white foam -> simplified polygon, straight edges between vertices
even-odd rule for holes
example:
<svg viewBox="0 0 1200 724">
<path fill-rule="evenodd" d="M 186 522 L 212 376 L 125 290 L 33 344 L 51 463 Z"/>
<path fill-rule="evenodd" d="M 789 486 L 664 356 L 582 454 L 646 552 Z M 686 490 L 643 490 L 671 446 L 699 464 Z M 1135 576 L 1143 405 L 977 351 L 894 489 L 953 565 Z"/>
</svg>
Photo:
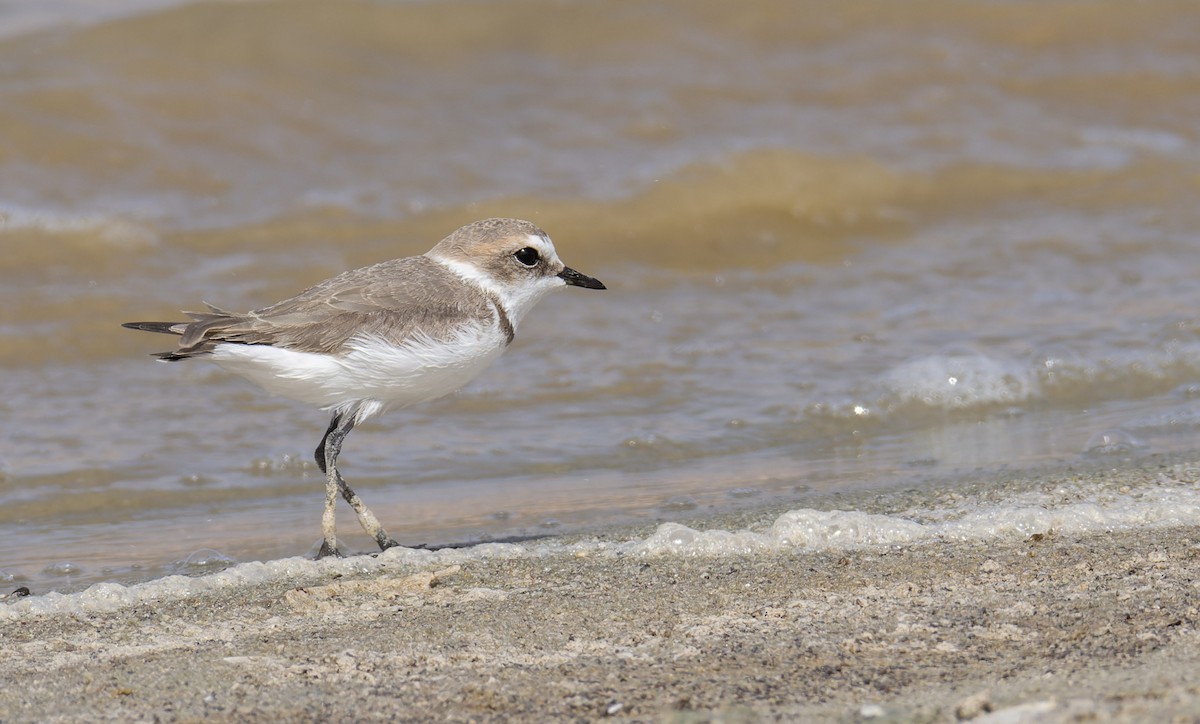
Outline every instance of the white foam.
<svg viewBox="0 0 1200 724">
<path fill-rule="evenodd" d="M 626 554 L 701 556 L 767 553 L 798 549 L 822 551 L 893 547 L 940 541 L 986 541 L 1029 537 L 1035 534 L 1079 535 L 1149 527 L 1200 526 L 1200 490 L 1189 488 L 1161 488 L 1111 496 L 1094 496 L 1084 501 L 1063 503 L 1050 494 L 1014 500 L 1006 504 L 912 512 L 905 515 L 882 515 L 851 511 L 792 510 L 782 515 L 764 532 L 714 530 L 700 531 L 675 523 L 666 523 L 645 540 L 629 542 L 619 548 Z M 1073 494 L 1064 490 L 1058 497 L 1068 497 Z"/>
<path fill-rule="evenodd" d="M 337 575 L 370 574 L 389 569 L 438 568 L 474 560 L 506 558 L 532 555 L 533 551 L 515 544 L 483 544 L 469 548 L 431 551 L 393 547 L 377 556 L 356 556 L 343 559 L 313 560 L 297 557 L 264 562 L 246 562 L 213 574 L 196 577 L 176 575 L 129 586 L 108 582 L 96 584 L 81 592 L 71 594 L 51 593 L 19 599 L 5 606 L 0 604 L 0 621 L 26 614 L 79 614 L 112 611 L 133 605 L 185 598 L 205 592 L 288 580 L 301 581 Z"/>
<path fill-rule="evenodd" d="M 958 505 L 881 514 L 856 511 L 797 509 L 782 514 L 766 530 L 698 530 L 676 523 L 662 523 L 650 537 L 615 543 L 591 539 L 568 543 L 556 539 L 519 544 L 483 544 L 469 548 L 434 551 L 394 548 L 377 555 L 315 561 L 297 557 L 265 562 L 248 562 L 202 577 L 172 576 L 131 586 L 103 582 L 75 594 L 52 593 L 18 599 L 0 607 L 0 621 L 31 615 L 75 615 L 113 611 L 130 606 L 185 598 L 211 591 L 285 581 L 301 584 L 335 575 L 371 574 L 436 568 L 482 560 L 543 557 L 552 555 L 692 557 L 759 555 L 791 551 L 825 552 L 858 549 L 880 549 L 950 541 L 988 542 L 1026 538 L 1035 534 L 1080 535 L 1132 529 L 1200 525 L 1200 486 L 1163 476 L 1158 483 L 1120 492 L 1104 491 L 1085 482 L 1052 490 L 1015 494 L 1000 503 Z M 1187 469 L 1181 477 L 1193 479 L 1198 471 Z"/>
<path fill-rule="evenodd" d="M 803 509 L 790 511 L 782 515 L 765 532 L 715 530 L 699 531 L 677 523 L 663 523 L 655 533 L 644 540 L 630 542 L 621 549 L 627 554 L 656 555 L 668 554 L 689 556 L 740 555 L 795 549 L 827 550 L 867 545 L 891 545 L 914 542 L 928 536 L 926 526 L 900 517 L 853 512 Z"/>
<path fill-rule="evenodd" d="M 1040 383 L 1033 367 L 1019 362 L 975 352 L 934 355 L 911 360 L 895 367 L 883 375 L 882 382 L 889 395 L 903 402 L 919 402 L 932 407 L 947 409 L 960 409 L 978 405 L 1019 403 L 1041 395 Z"/>
</svg>

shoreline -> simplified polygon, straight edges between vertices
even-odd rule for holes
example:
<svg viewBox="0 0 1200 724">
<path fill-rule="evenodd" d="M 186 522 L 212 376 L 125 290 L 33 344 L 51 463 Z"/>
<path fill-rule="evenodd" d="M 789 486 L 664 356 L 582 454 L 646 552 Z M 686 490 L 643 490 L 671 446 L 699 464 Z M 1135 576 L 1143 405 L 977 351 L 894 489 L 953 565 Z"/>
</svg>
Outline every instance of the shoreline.
<svg viewBox="0 0 1200 724">
<path fill-rule="evenodd" d="M 94 610 L 0 618 L 0 721 L 131 719 L 197 720 L 511 720 L 754 721 L 765 719 L 940 721 L 1200 720 L 1200 525 L 1172 525 L 1081 533 L 1059 532 L 852 549 L 794 549 L 739 555 L 609 555 L 585 546 L 536 555 L 435 555 L 353 572 L 353 565 L 323 572 L 230 585 Z M 1151 463 L 1118 470 L 979 477 L 977 494 L 1000 496 L 1077 479 L 1112 489 L 1151 489 L 1165 474 Z M 908 496 L 927 501 L 972 492 L 972 482 L 952 488 L 874 496 L 877 505 L 902 510 Z M 705 525 L 760 528 L 769 511 L 742 511 Z M 641 526 L 602 534 L 617 541 L 653 530 Z"/>
</svg>

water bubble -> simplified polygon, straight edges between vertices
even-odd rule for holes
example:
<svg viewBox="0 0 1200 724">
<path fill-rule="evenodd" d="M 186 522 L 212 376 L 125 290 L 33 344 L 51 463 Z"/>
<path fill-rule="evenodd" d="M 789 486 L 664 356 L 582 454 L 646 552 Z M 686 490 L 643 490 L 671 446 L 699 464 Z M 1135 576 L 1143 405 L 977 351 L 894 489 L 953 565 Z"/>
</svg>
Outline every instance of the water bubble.
<svg viewBox="0 0 1200 724">
<path fill-rule="evenodd" d="M 82 571 L 81 567 L 70 561 L 59 561 L 46 566 L 43 570 L 44 573 L 51 575 L 61 575 L 68 576 L 77 574 Z"/>
<path fill-rule="evenodd" d="M 1149 446 L 1127 430 L 1120 428 L 1112 428 L 1095 433 L 1089 438 L 1084 447 L 1083 453 L 1088 456 L 1098 456 L 1127 455 L 1146 450 Z"/>
<path fill-rule="evenodd" d="M 679 495 L 668 499 L 665 503 L 660 506 L 660 510 L 668 512 L 693 510 L 699 506 L 693 497 L 685 495 Z"/>
<path fill-rule="evenodd" d="M 211 548 L 203 548 L 193 552 L 181 561 L 176 562 L 173 568 L 176 573 L 195 573 L 222 570 L 237 563 L 236 560 Z"/>
</svg>

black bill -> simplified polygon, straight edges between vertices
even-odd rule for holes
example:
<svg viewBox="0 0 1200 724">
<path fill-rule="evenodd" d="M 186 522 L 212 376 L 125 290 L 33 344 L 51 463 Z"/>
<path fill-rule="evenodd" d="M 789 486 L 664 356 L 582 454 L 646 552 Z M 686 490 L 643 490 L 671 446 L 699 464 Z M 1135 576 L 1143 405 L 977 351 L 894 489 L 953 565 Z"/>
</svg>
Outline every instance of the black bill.
<svg viewBox="0 0 1200 724">
<path fill-rule="evenodd" d="M 606 289 L 605 285 L 597 279 L 584 275 L 566 266 L 557 276 L 561 278 L 569 285 L 592 289 Z"/>
</svg>

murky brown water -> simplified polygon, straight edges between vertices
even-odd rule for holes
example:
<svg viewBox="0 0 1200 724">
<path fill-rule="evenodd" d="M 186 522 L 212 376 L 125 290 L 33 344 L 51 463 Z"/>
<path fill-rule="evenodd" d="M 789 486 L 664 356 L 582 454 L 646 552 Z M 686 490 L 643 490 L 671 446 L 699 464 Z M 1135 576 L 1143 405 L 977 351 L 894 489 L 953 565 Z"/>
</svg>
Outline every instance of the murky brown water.
<svg viewBox="0 0 1200 724">
<path fill-rule="evenodd" d="M 532 312 L 509 354 L 458 397 L 390 416 L 351 435 L 343 459 L 346 475 L 401 541 L 436 543 L 529 534 L 785 499 L 819 489 L 907 484 L 961 470 L 1193 447 L 1200 420 L 1200 206 L 1200 10 L 1190 3 L 777 2 L 302 2 L 99 3 L 8 3 L 0 12 L 0 576 L 42 590 L 161 576 L 201 548 L 240 560 L 302 553 L 318 538 L 323 483 L 308 458 L 326 424 L 325 414 L 270 397 L 206 364 L 154 364 L 163 340 L 119 329 L 122 320 L 165 317 L 206 300 L 227 308 L 258 308 L 346 268 L 423 251 L 458 225 L 489 215 L 528 217 L 549 231 L 567 263 L 607 282 L 606 294 L 560 293 Z M 369 548 L 346 510 L 340 528 L 354 546 Z"/>
</svg>

